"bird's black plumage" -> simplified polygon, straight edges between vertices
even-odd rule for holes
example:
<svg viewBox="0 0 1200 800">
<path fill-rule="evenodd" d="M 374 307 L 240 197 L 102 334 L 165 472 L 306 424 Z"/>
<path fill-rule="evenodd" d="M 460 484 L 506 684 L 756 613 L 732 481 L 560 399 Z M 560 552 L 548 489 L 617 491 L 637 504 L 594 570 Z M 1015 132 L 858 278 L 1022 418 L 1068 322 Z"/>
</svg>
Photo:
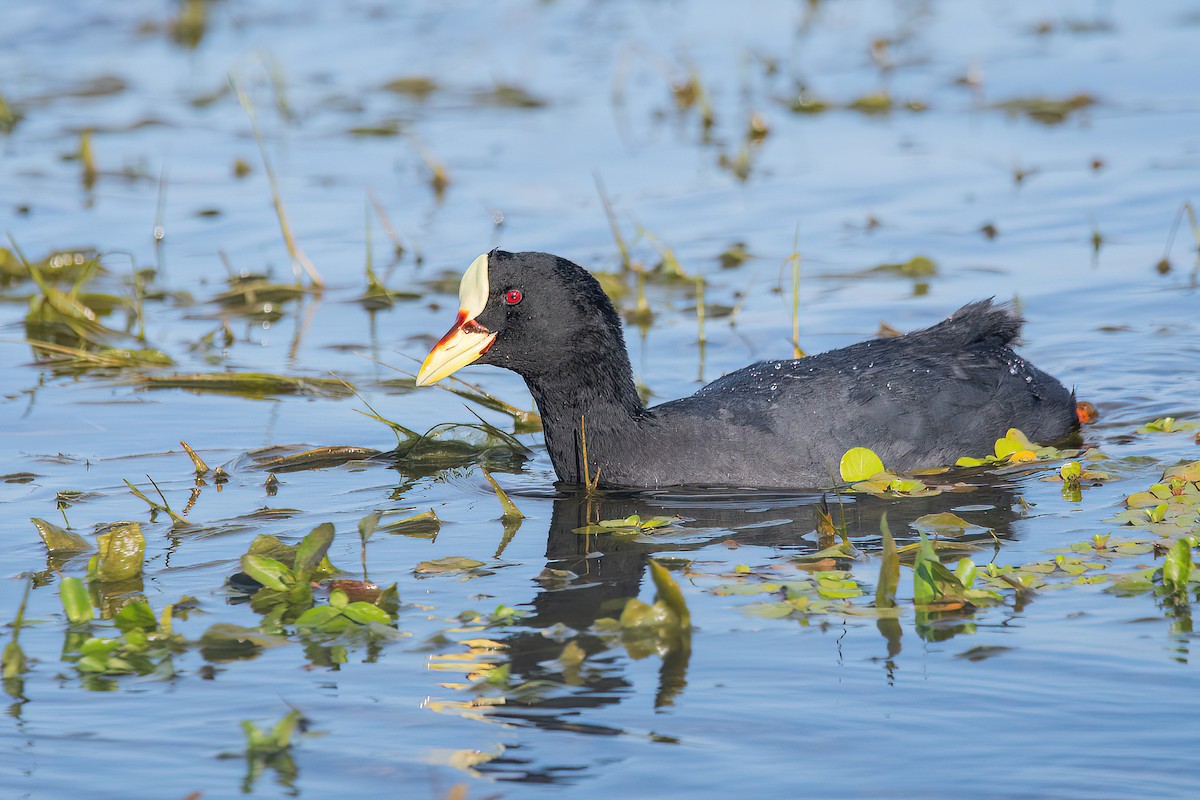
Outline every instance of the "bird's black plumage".
<svg viewBox="0 0 1200 800">
<path fill-rule="evenodd" d="M 479 361 L 510 369 L 523 376 L 542 416 L 547 449 L 561 481 L 582 482 L 584 471 L 580 432 L 581 418 L 586 430 L 589 473 L 599 473 L 601 485 L 648 486 L 695 485 L 816 487 L 837 483 L 839 459 L 846 450 L 859 445 L 873 449 L 890 469 L 903 470 L 951 463 L 961 455 L 991 453 L 993 442 L 1012 426 L 1022 429 L 1034 442 L 1058 442 L 1078 428 L 1074 396 L 1055 379 L 1029 364 L 1011 349 L 1022 323 L 1011 311 L 987 300 L 970 304 L 937 325 L 896 338 L 871 340 L 804 359 L 760 362 L 724 376 L 690 396 L 646 409 L 636 391 L 618 314 L 596 280 L 586 270 L 562 258 L 542 253 L 509 253 L 497 250 L 488 255 L 489 299 L 473 321 L 496 336 Z M 506 292 L 520 290 L 519 303 L 505 303 Z"/>
</svg>

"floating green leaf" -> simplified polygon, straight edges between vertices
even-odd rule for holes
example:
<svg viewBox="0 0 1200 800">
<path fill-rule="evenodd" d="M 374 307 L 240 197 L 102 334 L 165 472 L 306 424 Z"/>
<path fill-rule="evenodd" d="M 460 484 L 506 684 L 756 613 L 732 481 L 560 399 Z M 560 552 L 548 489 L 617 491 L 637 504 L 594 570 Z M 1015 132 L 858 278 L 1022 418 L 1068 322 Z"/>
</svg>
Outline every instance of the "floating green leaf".
<svg viewBox="0 0 1200 800">
<path fill-rule="evenodd" d="M 631 534 L 651 531 L 672 525 L 680 520 L 676 517 L 659 516 L 643 519 L 637 513 L 624 518 L 620 518 L 601 520 L 596 523 L 574 528 L 573 532 L 583 535 L 606 534 Z"/>
<path fill-rule="evenodd" d="M 518 85 L 499 82 L 490 89 L 476 92 L 474 96 L 476 102 L 480 105 L 513 108 L 532 109 L 546 106 L 546 101 Z"/>
<path fill-rule="evenodd" d="M 937 264 L 929 257 L 918 255 L 904 262 L 880 264 L 872 268 L 869 272 L 888 273 L 911 278 L 918 278 L 935 276 L 938 272 Z"/>
<path fill-rule="evenodd" d="M 926 484 L 922 481 L 916 478 L 896 477 L 889 481 L 887 487 L 887 491 L 899 494 L 913 494 L 921 492 L 927 488 Z"/>
<path fill-rule="evenodd" d="M 169 356 L 159 350 L 132 350 L 102 345 L 89 349 L 68 346 L 52 342 L 35 339 L 26 339 L 38 358 L 39 363 L 70 371 L 107 370 L 170 366 L 174 363 Z M 97 303 L 97 298 L 90 296 L 85 299 L 93 305 Z"/>
<path fill-rule="evenodd" d="M 850 483 L 866 480 L 879 473 L 884 471 L 884 466 L 879 456 L 869 449 L 864 447 L 855 447 L 848 450 L 843 456 L 840 463 L 840 473 L 843 480 Z"/>
<path fill-rule="evenodd" d="M 626 603 L 618 621 L 621 628 L 627 630 L 631 629 L 661 627 L 674 627 L 678 622 L 678 617 L 672 614 L 665 604 L 656 603 L 651 605 L 634 598 Z"/>
<path fill-rule="evenodd" d="M 142 571 L 146 543 L 138 522 L 122 522 L 115 524 L 97 536 L 98 553 L 90 560 L 88 567 L 88 575 L 90 579 L 106 583 L 126 580 L 140 575 Z"/>
<path fill-rule="evenodd" d="M 1039 445 L 1032 443 L 1023 432 L 1016 428 L 1010 428 L 1002 438 L 997 440 L 995 444 L 995 456 L 1000 459 L 1009 458 L 1021 452 L 1030 452 L 1038 449 Z"/>
<path fill-rule="evenodd" d="M 987 533 L 990 529 L 983 526 L 976 525 L 951 512 L 941 512 L 922 516 L 911 524 L 917 530 L 933 536 L 944 538 L 956 538 L 968 535 Z"/>
<path fill-rule="evenodd" d="M 855 580 L 851 578 L 847 579 L 825 576 L 818 573 L 817 592 L 819 596 L 828 599 L 847 599 L 862 596 L 863 592 Z"/>
<path fill-rule="evenodd" d="M 304 612 L 296 621 L 297 628 L 304 629 L 317 630 L 328 633 L 336 633 L 372 623 L 388 626 L 392 620 L 386 611 L 376 605 L 362 601 L 350 602 L 346 593 L 340 590 L 330 592 L 329 605 L 314 607 Z"/>
<path fill-rule="evenodd" d="M 257 460 L 256 465 L 259 469 L 279 473 L 313 470 L 339 466 L 352 461 L 365 461 L 380 455 L 380 451 L 368 448 L 349 446 L 324 446 L 285 455 L 268 457 Z"/>
<path fill-rule="evenodd" d="M 93 618 L 93 611 L 88 593 L 83 581 L 76 577 L 64 577 L 61 582 L 59 590 L 61 602 L 68 620 L 71 624 L 81 624 L 85 622 L 90 622 Z"/>
<path fill-rule="evenodd" d="M 267 588 L 282 592 L 288 590 L 295 582 L 295 577 L 292 570 L 288 566 L 277 560 L 266 556 L 248 553 L 241 557 L 241 567 L 251 577 Z"/>
<path fill-rule="evenodd" d="M 264 373 L 227 373 L 180 374 L 163 376 L 151 375 L 137 376 L 136 381 L 147 388 L 173 388 L 236 394 L 254 397 L 284 394 L 296 394 L 339 397 L 353 394 L 354 389 L 338 379 L 276 375 Z"/>
<path fill-rule="evenodd" d="M 18 641 L 15 637 L 7 643 L 0 657 L 0 665 L 2 665 L 2 676 L 6 681 L 17 678 L 28 670 L 26 658 Z"/>
<path fill-rule="evenodd" d="M 1056 125 L 1062 123 L 1070 116 L 1097 103 L 1096 97 L 1086 94 L 1078 94 L 1065 98 L 1052 98 L 1040 97 L 1016 98 L 998 103 L 993 106 L 1013 116 L 1024 115 L 1035 121 L 1045 125 Z"/>
<path fill-rule="evenodd" d="M 963 583 L 942 564 L 925 534 L 922 531 L 913 569 L 914 581 L 914 603 L 919 606 L 943 605 L 948 606 L 960 606 L 965 600 Z"/>
<path fill-rule="evenodd" d="M 887 521 L 886 511 L 881 518 L 880 524 L 882 539 L 881 561 L 875 596 L 875 607 L 880 608 L 891 608 L 895 606 L 895 595 L 899 582 L 900 569 L 899 558 L 895 542 Z"/>
<path fill-rule="evenodd" d="M 306 581 L 310 579 L 326 556 L 334 538 L 334 526 L 329 523 L 321 523 L 302 539 L 297 548 L 293 570 L 298 581 Z"/>
<path fill-rule="evenodd" d="M 972 560 L 968 558 L 963 558 L 958 563 L 954 571 L 955 576 L 966 590 L 970 590 L 974 584 L 978 573 L 978 569 Z"/>
<path fill-rule="evenodd" d="M 91 543 L 82 536 L 39 518 L 32 518 L 32 521 L 47 549 L 51 553 L 66 553 L 87 551 L 92 549 Z"/>
<path fill-rule="evenodd" d="M 660 601 L 677 617 L 680 628 L 687 629 L 691 627 L 691 621 L 690 612 L 678 584 L 671 576 L 668 570 L 655 560 L 651 558 L 649 562 L 650 573 L 657 590 L 656 601 Z"/>
<path fill-rule="evenodd" d="M 483 566 L 484 562 L 460 556 L 450 556 L 421 562 L 414 568 L 414 572 L 421 574 L 441 574 L 468 571 Z"/>
<path fill-rule="evenodd" d="M 1144 570 L 1131 574 L 1111 576 L 1111 583 L 1103 590 L 1107 593 L 1125 597 L 1137 596 L 1154 591 L 1155 585 L 1152 580 L 1153 570 Z"/>
<path fill-rule="evenodd" d="M 1192 541 L 1187 538 L 1181 538 L 1174 543 L 1168 552 L 1164 562 L 1162 574 L 1164 587 L 1172 592 L 1184 592 L 1191 575 L 1193 564 L 1191 551 L 1193 546 Z"/>
<path fill-rule="evenodd" d="M 340 610 L 350 620 L 361 625 L 372 623 L 387 625 L 391 622 L 391 618 L 385 610 L 376 605 L 360 601 L 348 604 Z"/>
<path fill-rule="evenodd" d="M 742 607 L 742 612 L 748 616 L 770 619 L 776 619 L 786 617 L 790 615 L 797 610 L 793 604 L 785 601 L 780 602 L 756 603 Z"/>
<path fill-rule="evenodd" d="M 410 75 L 398 77 L 387 82 L 380 86 L 383 90 L 399 94 L 409 95 L 417 99 L 422 100 L 439 89 L 439 85 L 436 80 L 431 77 L 420 75 Z"/>
<path fill-rule="evenodd" d="M 1018 452 L 1025 450 L 1018 442 L 1008 437 L 1003 437 L 995 441 L 994 452 L 996 457 L 1000 459 L 1005 459 Z"/>
<path fill-rule="evenodd" d="M 434 537 L 440 529 L 442 522 L 434 510 L 430 510 L 411 516 L 387 524 L 378 529 L 387 533 L 418 537 Z"/>
<path fill-rule="evenodd" d="M 375 511 L 360 519 L 358 523 L 358 530 L 362 544 L 365 545 L 372 536 L 377 528 L 382 512 Z"/>
<path fill-rule="evenodd" d="M 1154 420 L 1138 428 L 1136 432 L 1141 433 L 1161 432 L 1165 433 L 1189 431 L 1200 427 L 1200 421 L 1184 421 L 1178 420 L 1172 417 L 1166 417 Z"/>
<path fill-rule="evenodd" d="M 962 467 L 976 467 L 985 465 L 989 462 L 987 458 L 983 458 L 967 456 L 959 457 L 955 462 L 955 466 Z"/>
<path fill-rule="evenodd" d="M 132 631 L 153 631 L 157 629 L 158 624 L 153 611 L 147 602 L 140 598 L 135 598 L 124 605 L 114 617 L 114 622 L 119 630 L 125 633 Z"/>
<path fill-rule="evenodd" d="M 246 720 L 240 724 L 247 738 L 247 754 L 268 755 L 278 753 L 290 747 L 292 736 L 304 718 L 298 710 L 293 709 L 270 729 L 259 729 L 253 722 Z"/>
<path fill-rule="evenodd" d="M 1163 479 L 1176 478 L 1183 481 L 1200 482 L 1200 460 L 1168 468 L 1164 473 Z"/>
<path fill-rule="evenodd" d="M 12 637 L 0 654 L 0 674 L 4 681 L 4 689 L 14 698 L 21 699 L 23 695 L 23 685 L 21 677 L 28 669 L 26 657 L 19 641 L 20 633 L 25 623 L 26 607 L 33 580 L 27 580 L 22 598 L 15 617 L 11 625 Z"/>
<path fill-rule="evenodd" d="M 867 114 L 883 114 L 891 110 L 893 106 L 893 101 L 889 93 L 885 90 L 860 96 L 848 104 L 847 108 Z"/>
<path fill-rule="evenodd" d="M 719 596 L 767 594 L 776 592 L 783 588 L 783 584 L 768 582 L 760 583 L 731 583 L 718 585 L 710 590 L 713 595 Z"/>
<path fill-rule="evenodd" d="M 210 626 L 201 637 L 199 643 L 202 656 L 208 661 L 217 663 L 254 658 L 265 648 L 275 647 L 288 643 L 285 638 L 266 633 L 260 630 L 226 623 L 217 623 Z"/>
<path fill-rule="evenodd" d="M 281 563 L 286 566 L 289 574 L 293 571 L 296 563 L 296 555 L 299 548 L 298 544 L 287 544 L 274 536 L 265 534 L 261 534 L 255 537 L 247 551 L 246 555 L 256 555 L 265 556 Z M 312 572 L 309 578 L 313 580 L 326 578 L 340 573 L 340 570 L 333 566 L 326 555 Z"/>
</svg>

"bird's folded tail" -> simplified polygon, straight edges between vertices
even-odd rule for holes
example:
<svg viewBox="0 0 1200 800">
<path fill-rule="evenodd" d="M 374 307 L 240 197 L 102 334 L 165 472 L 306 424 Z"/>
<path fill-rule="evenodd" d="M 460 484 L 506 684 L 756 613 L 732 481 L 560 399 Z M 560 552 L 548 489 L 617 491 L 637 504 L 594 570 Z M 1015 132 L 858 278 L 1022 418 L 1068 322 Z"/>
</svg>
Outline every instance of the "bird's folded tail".
<svg viewBox="0 0 1200 800">
<path fill-rule="evenodd" d="M 965 305 L 945 320 L 921 332 L 936 335 L 940 341 L 953 348 L 964 349 L 981 345 L 1001 347 L 1010 347 L 1017 343 L 1024 320 L 1013 310 L 1010 304 L 995 304 L 991 298 Z"/>
</svg>

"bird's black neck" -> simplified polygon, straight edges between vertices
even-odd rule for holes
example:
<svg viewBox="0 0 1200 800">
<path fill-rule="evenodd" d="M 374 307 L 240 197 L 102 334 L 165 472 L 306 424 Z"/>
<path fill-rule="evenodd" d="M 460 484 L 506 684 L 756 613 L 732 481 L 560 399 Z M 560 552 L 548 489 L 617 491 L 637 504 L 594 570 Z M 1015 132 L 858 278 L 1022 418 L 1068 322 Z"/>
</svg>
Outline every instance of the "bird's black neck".
<svg viewBox="0 0 1200 800">
<path fill-rule="evenodd" d="M 581 484 L 589 474 L 593 479 L 598 472 L 612 474 L 612 466 L 629 457 L 629 446 L 639 434 L 638 427 L 646 412 L 634 386 L 633 373 L 622 341 L 606 350 L 573 353 L 568 361 L 555 364 L 553 369 L 523 375 L 541 416 L 547 450 L 560 481 Z M 584 435 L 586 435 L 587 467 L 584 460 Z"/>
</svg>

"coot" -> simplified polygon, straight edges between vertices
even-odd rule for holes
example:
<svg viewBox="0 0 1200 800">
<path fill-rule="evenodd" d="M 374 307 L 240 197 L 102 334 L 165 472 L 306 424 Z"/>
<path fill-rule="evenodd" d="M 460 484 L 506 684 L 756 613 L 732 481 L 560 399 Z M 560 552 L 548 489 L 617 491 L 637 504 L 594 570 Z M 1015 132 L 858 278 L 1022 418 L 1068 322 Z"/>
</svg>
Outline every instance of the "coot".
<svg viewBox="0 0 1200 800">
<path fill-rule="evenodd" d="M 574 263 L 547 253 L 493 251 L 478 257 L 465 272 L 460 285 L 460 308 L 454 325 L 433 348 L 419 370 L 417 385 L 432 384 L 474 361 L 511 369 L 523 377 L 542 417 L 547 449 L 560 481 L 580 484 L 585 476 L 581 430 L 586 434 L 588 470 L 602 485 L 642 487 L 685 485 L 772 487 L 821 487 L 837 483 L 840 457 L 853 446 L 873 449 L 889 468 L 902 471 L 952 463 L 960 456 L 986 454 L 1009 427 L 1018 427 L 1034 441 L 1051 444 L 1078 429 L 1074 395 L 1059 382 L 1010 350 L 1022 323 L 1011 311 L 988 300 L 969 304 L 933 327 L 895 338 L 871 340 L 803 359 L 758 362 L 722 377 L 685 398 L 646 408 L 636 392 L 618 313 L 592 275 Z"/>
</svg>

